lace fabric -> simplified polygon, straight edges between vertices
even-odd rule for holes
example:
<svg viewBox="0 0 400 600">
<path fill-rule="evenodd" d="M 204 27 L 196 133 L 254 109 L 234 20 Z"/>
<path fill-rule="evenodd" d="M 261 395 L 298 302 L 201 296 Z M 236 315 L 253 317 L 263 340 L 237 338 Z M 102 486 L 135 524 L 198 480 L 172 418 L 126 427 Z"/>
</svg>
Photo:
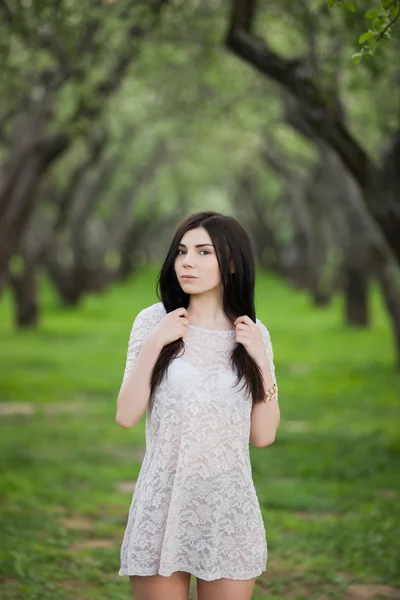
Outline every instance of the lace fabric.
<svg viewBox="0 0 400 600">
<path fill-rule="evenodd" d="M 235 344 L 235 331 L 218 331 L 203 329 L 188 325 L 184 338 L 185 352 L 172 361 L 162 382 L 155 392 L 153 410 L 150 418 L 146 409 L 146 450 L 133 495 L 121 548 L 121 563 L 118 575 L 171 575 L 174 571 L 183 570 L 208 581 L 221 578 L 248 579 L 259 576 L 266 569 L 267 555 L 266 532 L 253 480 L 249 452 L 250 423 L 252 404 L 242 381 L 236 386 L 236 375 L 228 362 Z M 149 332 L 167 314 L 161 301 L 146 308 L 138 314 L 132 326 L 122 387 Z M 267 327 L 257 319 L 267 351 L 274 380 L 276 382 L 271 340 Z"/>
</svg>

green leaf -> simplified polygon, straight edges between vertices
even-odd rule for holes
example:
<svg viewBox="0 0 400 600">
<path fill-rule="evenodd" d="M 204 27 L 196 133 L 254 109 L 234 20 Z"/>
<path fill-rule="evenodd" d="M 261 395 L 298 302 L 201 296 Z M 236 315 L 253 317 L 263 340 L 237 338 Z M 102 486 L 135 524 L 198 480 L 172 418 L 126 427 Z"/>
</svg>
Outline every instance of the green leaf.
<svg viewBox="0 0 400 600">
<path fill-rule="evenodd" d="M 361 61 L 363 57 L 361 52 L 357 52 L 352 55 L 352 59 L 355 64 L 359 64 Z"/>
<path fill-rule="evenodd" d="M 377 31 L 379 31 L 383 29 L 386 24 L 387 20 L 386 18 L 383 19 L 379 17 L 378 17 L 374 19 L 372 23 L 372 28 Z"/>
<path fill-rule="evenodd" d="M 373 19 L 378 15 L 379 9 L 374 8 L 369 10 L 364 14 L 364 17 L 369 19 Z"/>
<path fill-rule="evenodd" d="M 375 39 L 375 38 L 377 34 L 371 30 L 368 30 L 368 31 L 361 35 L 358 40 L 359 44 L 362 44 L 370 40 Z"/>
<path fill-rule="evenodd" d="M 356 12 L 354 3 L 351 1 L 345 1 L 345 5 L 348 9 L 349 10 L 354 13 Z"/>
<path fill-rule="evenodd" d="M 364 46 L 362 49 L 361 53 L 363 58 L 370 58 L 374 55 L 375 49 L 371 49 L 369 46 Z"/>
</svg>

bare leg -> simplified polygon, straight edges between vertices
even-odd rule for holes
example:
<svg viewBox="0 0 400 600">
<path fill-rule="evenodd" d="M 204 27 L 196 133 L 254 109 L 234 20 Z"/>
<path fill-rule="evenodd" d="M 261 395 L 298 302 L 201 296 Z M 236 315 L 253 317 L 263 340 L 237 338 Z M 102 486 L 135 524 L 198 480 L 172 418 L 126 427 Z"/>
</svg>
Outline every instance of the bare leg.
<svg viewBox="0 0 400 600">
<path fill-rule="evenodd" d="M 129 576 L 131 582 L 134 600 L 188 600 L 191 574 L 183 571 L 177 571 L 167 577 L 159 575 L 145 576 Z"/>
<path fill-rule="evenodd" d="M 256 578 L 245 580 L 220 579 L 212 581 L 208 581 L 197 578 L 197 584 L 198 600 L 251 600 Z"/>
</svg>

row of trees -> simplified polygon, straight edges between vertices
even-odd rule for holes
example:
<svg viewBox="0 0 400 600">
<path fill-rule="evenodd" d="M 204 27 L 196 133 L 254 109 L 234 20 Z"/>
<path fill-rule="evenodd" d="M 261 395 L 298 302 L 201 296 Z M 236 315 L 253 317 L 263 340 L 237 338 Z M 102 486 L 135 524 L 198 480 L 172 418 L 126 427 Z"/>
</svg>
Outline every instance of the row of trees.
<svg viewBox="0 0 400 600">
<path fill-rule="evenodd" d="M 367 309 L 368 279 L 373 275 L 379 282 L 394 332 L 398 357 L 400 357 L 400 296 L 398 270 L 400 259 L 400 171 L 399 74 L 398 67 L 391 73 L 386 56 L 381 57 L 379 64 L 383 69 L 383 77 L 375 71 L 376 65 L 370 70 L 376 83 L 384 81 L 394 93 L 393 113 L 394 121 L 386 138 L 381 141 L 376 158 L 371 154 L 366 146 L 351 131 L 348 112 L 342 98 L 340 86 L 340 61 L 332 71 L 330 81 L 323 78 L 324 69 L 317 51 L 318 28 L 321 20 L 317 18 L 318 9 L 312 10 L 309 2 L 301 14 L 307 48 L 298 56 L 288 58 L 275 50 L 259 32 L 260 3 L 255 0 L 235 0 L 232 4 L 231 18 L 226 44 L 235 54 L 251 65 L 264 76 L 276 82 L 282 90 L 287 121 L 303 136 L 309 139 L 318 151 L 317 176 L 308 191 L 309 198 L 318 194 L 318 185 L 325 181 L 325 187 L 333 186 L 334 194 L 320 188 L 325 204 L 330 203 L 326 211 L 341 209 L 346 216 L 339 231 L 349 231 L 351 238 L 345 249 L 345 259 L 342 265 L 347 272 L 343 280 L 347 292 L 354 295 L 347 298 L 348 316 L 355 315 L 356 322 L 367 323 Z M 303 232 L 303 238 L 315 257 L 315 236 Z M 337 32 L 339 39 L 337 51 L 346 46 L 343 30 Z M 308 208 L 303 204 L 299 210 L 304 220 L 298 231 L 307 229 L 304 219 Z M 282 173 L 283 159 L 276 163 L 275 157 L 269 157 L 269 162 Z M 313 271 L 312 280 L 319 275 L 311 258 L 308 263 Z M 361 26 L 355 22 L 350 24 L 349 31 L 356 30 Z M 310 223 L 318 228 L 318 218 L 314 218 Z M 390 48 L 390 53 L 399 51 L 397 46 Z M 287 171 L 284 177 L 292 179 Z M 323 13 L 326 7 L 320 4 Z M 363 201 L 362 207 L 357 197 Z M 301 251 L 296 255 L 301 258 Z"/>
<path fill-rule="evenodd" d="M 75 6 L 66 0 L 0 4 L 3 18 L 0 23 L 2 68 L 0 130 L 0 287 L 12 287 L 19 326 L 34 326 L 40 317 L 37 276 L 44 269 L 65 304 L 77 304 L 82 298 L 132 274 L 141 263 L 159 259 L 174 226 L 190 210 L 213 207 L 238 214 L 252 235 L 258 261 L 307 291 L 318 305 L 327 304 L 335 293 L 345 293 L 346 321 L 359 326 L 368 325 L 368 294 L 371 280 L 378 280 L 392 326 L 400 366 L 400 302 L 399 279 L 400 243 L 400 102 L 397 38 L 383 45 L 372 59 L 355 66 L 351 59 L 355 44 L 366 29 L 363 16 L 370 6 L 364 1 L 343 11 L 323 0 L 264 2 L 253 0 L 157 0 L 85 0 Z"/>
</svg>

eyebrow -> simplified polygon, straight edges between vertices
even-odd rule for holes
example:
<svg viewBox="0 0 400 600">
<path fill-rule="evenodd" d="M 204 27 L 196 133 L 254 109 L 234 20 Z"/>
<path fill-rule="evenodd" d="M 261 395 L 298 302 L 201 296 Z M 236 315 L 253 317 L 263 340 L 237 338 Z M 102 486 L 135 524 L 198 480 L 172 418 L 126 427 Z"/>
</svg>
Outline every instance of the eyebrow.
<svg viewBox="0 0 400 600">
<path fill-rule="evenodd" d="M 211 244 L 205 243 L 207 244 L 199 244 L 195 245 L 195 248 L 197 248 L 205 246 L 209 246 L 213 247 L 213 245 Z M 185 244 L 180 243 L 179 245 L 178 243 L 178 246 L 182 246 L 186 248 Z"/>
</svg>

